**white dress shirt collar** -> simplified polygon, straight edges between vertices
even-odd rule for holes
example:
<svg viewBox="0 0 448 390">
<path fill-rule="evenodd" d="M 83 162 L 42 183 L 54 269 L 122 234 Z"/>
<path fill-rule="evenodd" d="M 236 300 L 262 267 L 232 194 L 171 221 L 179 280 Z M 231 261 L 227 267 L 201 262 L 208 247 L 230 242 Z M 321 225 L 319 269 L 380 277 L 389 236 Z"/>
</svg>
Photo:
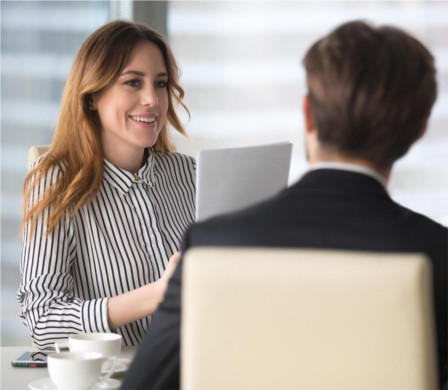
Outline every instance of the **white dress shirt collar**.
<svg viewBox="0 0 448 390">
<path fill-rule="evenodd" d="M 117 167 L 108 160 L 104 159 L 104 179 L 124 193 L 128 192 L 132 185 L 140 183 L 145 183 L 151 186 L 153 185 L 154 157 L 154 150 L 150 147 L 148 150 L 148 156 L 142 167 L 135 174 Z"/>
</svg>

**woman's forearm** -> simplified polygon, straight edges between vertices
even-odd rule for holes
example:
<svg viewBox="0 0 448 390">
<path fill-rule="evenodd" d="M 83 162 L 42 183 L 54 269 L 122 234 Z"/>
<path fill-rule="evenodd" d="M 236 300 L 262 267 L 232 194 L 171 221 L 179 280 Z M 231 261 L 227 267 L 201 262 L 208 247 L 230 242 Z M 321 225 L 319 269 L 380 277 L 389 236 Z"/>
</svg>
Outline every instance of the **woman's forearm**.
<svg viewBox="0 0 448 390">
<path fill-rule="evenodd" d="M 162 300 L 166 289 L 166 280 L 162 278 L 157 281 L 146 285 L 132 291 L 109 298 L 108 303 L 108 319 L 110 328 L 114 329 L 149 315 L 155 311 Z"/>
<path fill-rule="evenodd" d="M 164 273 L 159 280 L 123 294 L 108 299 L 108 321 L 110 329 L 115 329 L 126 324 L 147 316 L 152 314 L 157 308 L 162 301 L 169 281 L 176 268 L 181 256 L 179 251 L 171 256 Z"/>
</svg>

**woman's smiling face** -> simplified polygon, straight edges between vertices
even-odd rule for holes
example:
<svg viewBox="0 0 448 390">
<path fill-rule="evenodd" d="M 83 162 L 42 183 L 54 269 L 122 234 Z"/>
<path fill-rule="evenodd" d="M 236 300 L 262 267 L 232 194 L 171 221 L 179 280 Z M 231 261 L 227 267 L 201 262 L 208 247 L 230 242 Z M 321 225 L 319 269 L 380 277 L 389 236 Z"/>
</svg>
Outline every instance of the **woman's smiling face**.
<svg viewBox="0 0 448 390">
<path fill-rule="evenodd" d="M 136 45 L 131 54 L 129 61 L 115 82 L 95 98 L 94 102 L 100 118 L 102 127 L 101 134 L 104 154 L 107 159 L 121 168 L 129 170 L 127 165 L 136 161 L 141 165 L 144 149 L 155 144 L 160 133 L 166 122 L 168 106 L 168 76 L 165 64 L 160 49 L 153 43 L 145 41 Z"/>
</svg>

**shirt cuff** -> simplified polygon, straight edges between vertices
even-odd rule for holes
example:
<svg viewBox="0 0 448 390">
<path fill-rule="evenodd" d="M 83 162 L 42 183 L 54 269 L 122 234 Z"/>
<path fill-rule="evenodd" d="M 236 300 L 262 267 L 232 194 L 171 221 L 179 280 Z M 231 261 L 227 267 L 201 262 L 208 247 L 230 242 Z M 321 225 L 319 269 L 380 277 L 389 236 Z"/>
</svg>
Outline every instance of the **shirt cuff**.
<svg viewBox="0 0 448 390">
<path fill-rule="evenodd" d="M 108 325 L 108 314 L 107 310 L 108 298 L 100 298 L 98 299 L 90 300 L 82 302 L 81 315 L 85 333 L 110 332 L 112 332 Z"/>
</svg>

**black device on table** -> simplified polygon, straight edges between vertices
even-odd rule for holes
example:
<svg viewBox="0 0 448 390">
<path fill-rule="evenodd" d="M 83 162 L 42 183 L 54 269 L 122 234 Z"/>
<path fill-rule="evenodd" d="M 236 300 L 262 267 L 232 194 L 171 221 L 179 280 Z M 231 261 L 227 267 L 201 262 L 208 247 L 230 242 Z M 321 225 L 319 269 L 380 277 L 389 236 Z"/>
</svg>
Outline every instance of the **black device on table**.
<svg viewBox="0 0 448 390">
<path fill-rule="evenodd" d="M 12 366 L 17 367 L 33 367 L 31 368 L 40 367 L 47 367 L 47 353 L 41 351 L 37 351 L 31 352 L 27 351 L 29 352 L 25 352 L 17 358 L 11 362 Z M 52 352 L 51 350 L 47 352 Z"/>
</svg>

